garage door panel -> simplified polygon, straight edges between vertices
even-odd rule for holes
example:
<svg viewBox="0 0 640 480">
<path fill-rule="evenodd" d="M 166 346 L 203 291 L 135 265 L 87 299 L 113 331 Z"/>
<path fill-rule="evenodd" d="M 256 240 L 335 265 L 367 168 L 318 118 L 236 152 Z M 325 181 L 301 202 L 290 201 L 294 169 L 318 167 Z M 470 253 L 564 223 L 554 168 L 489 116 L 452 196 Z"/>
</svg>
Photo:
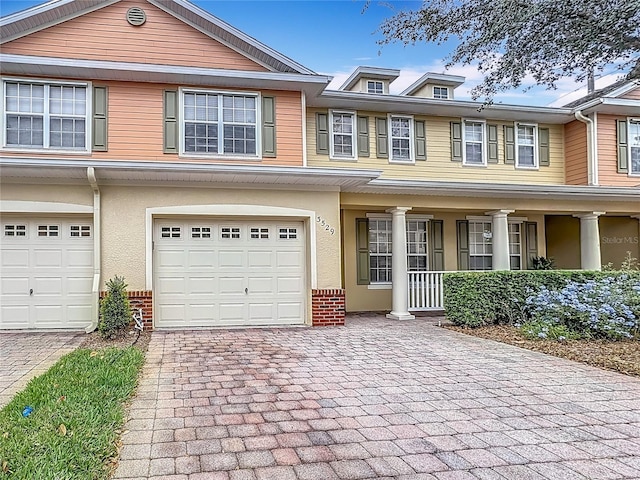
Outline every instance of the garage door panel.
<svg viewBox="0 0 640 480">
<path fill-rule="evenodd" d="M 277 285 L 277 294 L 302 294 L 303 292 L 302 285 L 299 277 L 278 277 L 276 281 Z"/>
<path fill-rule="evenodd" d="M 0 265 L 2 266 L 3 270 L 7 268 L 28 268 L 30 264 L 29 260 L 30 258 L 30 250 L 27 248 L 19 248 L 11 247 L 11 249 L 6 248 L 0 249 Z"/>
<path fill-rule="evenodd" d="M 279 302 L 277 305 L 278 317 L 280 320 L 295 323 L 296 319 L 300 318 L 301 315 L 303 315 L 303 304 L 300 302 Z"/>
<path fill-rule="evenodd" d="M 154 285 L 156 308 L 156 326 L 210 326 L 302 324 L 305 316 L 305 242 L 303 225 L 299 222 L 247 221 L 206 222 L 178 219 L 174 220 L 158 220 L 154 225 Z M 181 228 L 181 238 L 166 237 L 167 229 Z M 183 319 L 178 319 L 178 308 L 167 310 L 166 305 L 184 305 Z M 278 303 L 283 301 L 294 306 L 287 306 L 281 319 Z M 207 225 L 206 237 L 202 235 L 201 225 Z M 180 283 L 178 278 L 184 278 L 186 283 Z"/>
<path fill-rule="evenodd" d="M 83 328 L 91 323 L 91 314 L 93 275 L 93 239 L 90 234 L 91 218 L 69 218 L 49 217 L 29 219 L 2 219 L 0 250 L 0 305 L 0 328 Z M 15 232 L 20 225 L 20 236 Z M 80 229 L 79 225 L 85 225 L 85 230 Z"/>
<path fill-rule="evenodd" d="M 50 268 L 61 269 L 63 264 L 63 254 L 62 249 L 38 249 L 34 251 L 34 259 L 33 266 L 36 268 Z"/>
</svg>

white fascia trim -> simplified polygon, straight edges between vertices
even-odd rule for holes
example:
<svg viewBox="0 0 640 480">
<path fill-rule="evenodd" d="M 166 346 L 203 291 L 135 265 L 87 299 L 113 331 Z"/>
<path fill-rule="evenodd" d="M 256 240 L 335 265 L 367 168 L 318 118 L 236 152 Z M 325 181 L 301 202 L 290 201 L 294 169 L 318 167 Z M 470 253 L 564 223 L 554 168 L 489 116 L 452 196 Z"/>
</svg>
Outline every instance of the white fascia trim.
<svg viewBox="0 0 640 480">
<path fill-rule="evenodd" d="M 34 213 L 57 214 L 85 214 L 92 215 L 94 210 L 93 205 L 86 205 L 66 203 L 31 201 L 25 201 L 5 200 L 0 202 L 0 212 L 5 213 Z"/>
<path fill-rule="evenodd" d="M 370 78 L 373 80 L 387 80 L 388 82 L 392 82 L 400 76 L 400 70 L 377 67 L 373 67 L 359 66 L 347 79 L 339 88 L 338 90 L 343 91 L 350 89 L 362 78 Z"/>
<path fill-rule="evenodd" d="M 480 102 L 477 102 L 451 99 L 444 100 L 438 99 L 397 95 L 372 96 L 368 94 L 361 92 L 330 90 L 325 90 L 320 96 L 328 99 L 343 100 L 359 100 L 379 102 L 387 102 L 393 105 L 404 104 L 433 105 L 452 107 L 463 107 L 472 108 L 477 111 L 484 105 Z M 561 115 L 571 115 L 574 109 L 557 107 L 544 107 L 503 104 L 492 104 L 492 105 L 484 107 L 482 111 L 490 112 L 493 111 L 509 111 L 529 113 L 537 113 Z"/>
<path fill-rule="evenodd" d="M 321 85 L 327 85 L 331 79 L 327 76 L 314 74 L 248 71 L 218 69 L 199 67 L 192 67 L 126 62 L 119 62 L 99 60 L 89 60 L 9 54 L 0 54 L 0 63 L 4 64 L 11 63 L 35 66 L 49 66 L 61 69 L 68 68 L 80 68 L 94 70 L 122 71 L 177 75 L 184 79 L 189 76 L 202 76 L 237 79 L 247 79 L 261 81 L 274 80 L 272 81 L 292 82 Z"/>
<path fill-rule="evenodd" d="M 5 26 L 8 24 L 28 18 L 40 13 L 44 13 L 52 9 L 74 2 L 76 0 L 50 0 L 48 2 L 25 9 L 1 18 L 0 19 L 0 26 Z"/>
<path fill-rule="evenodd" d="M 246 34 L 208 12 L 189 2 L 182 0 L 173 0 L 174 3 L 184 8 L 214 25 L 219 28 L 225 30 L 232 35 L 270 56 L 293 69 L 301 73 L 312 75 L 316 73 L 307 68 Z M 157 0 L 146 0 L 152 4 L 163 10 L 176 16 L 176 12 L 173 12 Z M 240 51 L 237 47 L 232 46 L 233 50 Z M 247 52 L 241 52 L 246 56 L 248 56 Z M 192 22 L 187 22 L 192 26 Z M 219 40 L 217 35 L 215 39 Z M 188 21 L 186 18 L 182 20 Z M 210 31 L 207 35 L 211 35 Z"/>
<path fill-rule="evenodd" d="M 489 196 L 500 194 L 506 198 L 513 197 L 520 198 L 539 197 L 544 198 L 555 197 L 574 197 L 578 199 L 587 198 L 591 200 L 595 198 L 604 200 L 617 201 L 622 199 L 634 201 L 640 201 L 640 184 L 636 187 L 573 186 L 557 185 L 500 184 L 494 184 L 463 182 L 443 182 L 387 179 L 374 179 L 363 187 L 354 187 L 359 192 L 370 193 L 403 193 L 424 195 L 428 192 L 433 195 L 474 196 L 479 194 Z M 347 192 L 354 190 L 350 188 L 346 188 Z"/>
<path fill-rule="evenodd" d="M 378 178 L 383 172 L 379 170 L 351 169 L 312 167 L 283 167 L 244 165 L 216 164 L 209 164 L 182 162 L 137 161 L 115 160 L 104 161 L 39 158 L 14 157 L 0 157 L 0 166 L 44 166 L 74 168 L 82 168 L 91 167 L 108 170 L 146 170 L 187 172 L 255 174 L 266 175 L 299 176 L 303 178 L 311 175 L 328 176 L 340 178 L 352 178 L 373 179 Z"/>
<path fill-rule="evenodd" d="M 250 205 L 218 204 L 216 205 L 200 205 L 153 207 L 146 209 L 145 218 L 145 259 L 146 263 L 145 276 L 145 287 L 148 291 L 153 289 L 153 221 L 155 216 L 167 215 L 178 216 L 182 215 L 220 217 L 273 217 L 303 220 L 309 232 L 308 245 L 309 251 L 308 256 L 310 289 L 317 289 L 317 252 L 316 229 L 316 212 L 309 210 L 272 206 Z"/>
</svg>

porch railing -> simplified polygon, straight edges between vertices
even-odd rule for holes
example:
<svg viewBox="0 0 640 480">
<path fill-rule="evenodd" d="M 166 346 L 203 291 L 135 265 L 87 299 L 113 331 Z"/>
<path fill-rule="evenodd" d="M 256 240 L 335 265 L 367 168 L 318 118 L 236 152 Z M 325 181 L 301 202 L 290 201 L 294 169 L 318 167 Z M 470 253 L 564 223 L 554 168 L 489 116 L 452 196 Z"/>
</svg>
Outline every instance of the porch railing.
<svg viewBox="0 0 640 480">
<path fill-rule="evenodd" d="M 409 311 L 416 311 L 443 310 L 443 277 L 444 271 L 417 271 L 413 272 L 408 272 L 408 283 Z"/>
</svg>

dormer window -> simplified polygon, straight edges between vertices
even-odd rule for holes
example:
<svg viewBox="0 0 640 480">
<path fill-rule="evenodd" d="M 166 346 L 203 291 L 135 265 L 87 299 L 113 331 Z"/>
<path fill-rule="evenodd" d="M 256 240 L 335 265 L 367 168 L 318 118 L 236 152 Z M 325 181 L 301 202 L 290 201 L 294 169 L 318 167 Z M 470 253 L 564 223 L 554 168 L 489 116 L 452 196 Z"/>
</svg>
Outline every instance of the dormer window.
<svg viewBox="0 0 640 480">
<path fill-rule="evenodd" d="M 384 86 L 382 81 L 374 81 L 370 80 L 368 81 L 367 82 L 367 93 L 376 94 L 383 94 L 384 92 Z"/>
<path fill-rule="evenodd" d="M 435 86 L 433 88 L 433 98 L 436 99 L 449 99 L 449 87 Z"/>
</svg>

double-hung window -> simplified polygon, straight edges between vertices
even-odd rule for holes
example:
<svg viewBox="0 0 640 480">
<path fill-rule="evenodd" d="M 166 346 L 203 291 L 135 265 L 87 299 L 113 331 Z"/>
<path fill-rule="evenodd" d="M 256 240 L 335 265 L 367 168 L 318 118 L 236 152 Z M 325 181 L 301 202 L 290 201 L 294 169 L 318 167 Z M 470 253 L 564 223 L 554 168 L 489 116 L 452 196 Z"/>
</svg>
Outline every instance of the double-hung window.
<svg viewBox="0 0 640 480">
<path fill-rule="evenodd" d="M 368 82 L 367 80 L 367 91 L 368 93 L 377 94 L 382 94 L 384 93 L 384 89 L 383 82 L 381 81 L 373 81 L 369 80 Z"/>
<path fill-rule="evenodd" d="M 3 146 L 10 148 L 73 151 L 85 152 L 89 150 L 89 109 L 90 101 L 88 83 L 39 82 L 7 79 L 3 82 L 4 102 L 4 117 Z"/>
<path fill-rule="evenodd" d="M 516 167 L 523 168 L 538 168 L 538 137 L 537 126 L 532 124 L 526 124 L 518 123 L 516 126 Z"/>
<path fill-rule="evenodd" d="M 331 111 L 330 116 L 331 131 L 330 140 L 330 157 L 340 159 L 355 159 L 356 134 L 355 123 L 355 112 Z"/>
<path fill-rule="evenodd" d="M 239 157 L 257 157 L 259 150 L 259 119 L 258 98 L 257 94 L 251 94 L 224 92 L 194 91 L 185 90 L 182 94 L 183 122 L 182 149 L 185 154 L 204 154 Z"/>
<path fill-rule="evenodd" d="M 434 86 L 433 89 L 433 98 L 436 99 L 448 99 L 449 97 L 449 91 L 448 87 Z"/>
<path fill-rule="evenodd" d="M 390 161 L 395 162 L 401 162 L 405 163 L 414 162 L 414 151 L 413 147 L 414 143 L 413 120 L 412 117 L 404 116 L 389 116 L 390 132 L 389 137 L 390 149 Z"/>
<path fill-rule="evenodd" d="M 510 270 L 522 270 L 522 257 L 521 252 L 522 248 L 521 229 L 521 223 L 515 223 L 509 222 L 508 225 L 509 247 L 510 261 Z"/>
<path fill-rule="evenodd" d="M 471 121 L 465 120 L 463 124 L 464 126 L 462 133 L 463 137 L 463 165 L 486 165 L 487 163 L 486 158 L 485 123 L 480 121 Z"/>
<path fill-rule="evenodd" d="M 635 174 L 640 174 L 640 120 L 636 119 L 628 120 L 629 147 L 630 169 L 630 173 Z"/>
<path fill-rule="evenodd" d="M 369 251 L 369 284 L 387 284 L 392 282 L 392 220 L 388 218 L 370 218 L 368 235 Z M 407 271 L 424 271 L 428 269 L 427 227 L 428 221 L 424 219 L 415 219 L 407 218 L 406 222 L 407 236 Z"/>
<path fill-rule="evenodd" d="M 493 266 L 492 258 L 493 254 L 493 243 L 492 222 L 489 220 L 475 220 L 468 223 L 469 231 L 469 266 L 470 270 L 491 270 Z M 518 270 L 522 269 L 522 234 L 521 223 L 509 221 L 508 226 L 509 252 L 510 264 L 510 270 Z"/>
</svg>

